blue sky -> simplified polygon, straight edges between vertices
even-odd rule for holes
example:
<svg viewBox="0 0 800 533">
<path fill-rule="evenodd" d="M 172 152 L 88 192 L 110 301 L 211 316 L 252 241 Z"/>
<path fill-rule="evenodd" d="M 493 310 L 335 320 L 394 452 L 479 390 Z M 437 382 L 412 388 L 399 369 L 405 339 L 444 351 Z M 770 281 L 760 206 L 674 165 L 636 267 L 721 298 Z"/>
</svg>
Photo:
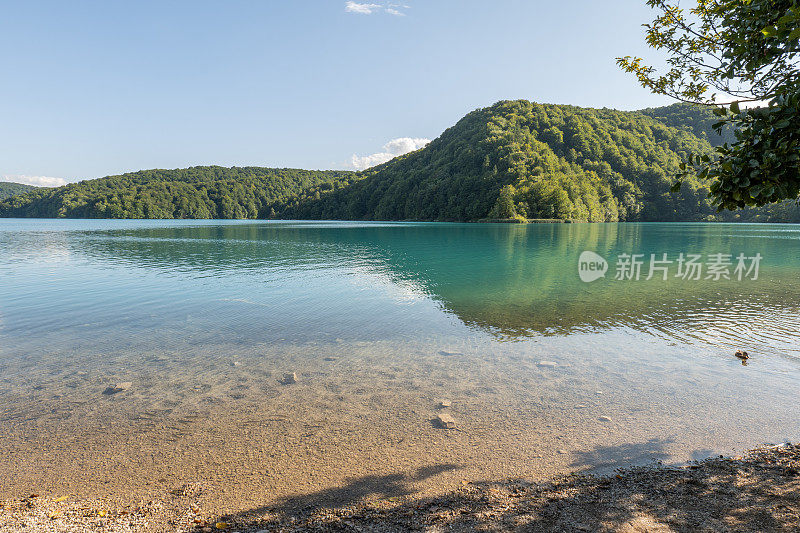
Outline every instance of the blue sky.
<svg viewBox="0 0 800 533">
<path fill-rule="evenodd" d="M 360 167 L 415 147 L 435 137 L 469 111 L 501 100 L 522 98 L 542 102 L 631 109 L 668 104 L 668 99 L 651 95 L 615 66 L 615 57 L 628 54 L 649 55 L 640 25 L 654 16 L 641 0 L 568 0 L 559 2 L 526 0 L 407 0 L 396 2 L 328 0 L 174 1 L 17 1 L 4 3 L 0 26 L 0 178 L 52 184 L 148 168 L 173 168 L 204 164 L 269 166 L 319 169 Z"/>
</svg>

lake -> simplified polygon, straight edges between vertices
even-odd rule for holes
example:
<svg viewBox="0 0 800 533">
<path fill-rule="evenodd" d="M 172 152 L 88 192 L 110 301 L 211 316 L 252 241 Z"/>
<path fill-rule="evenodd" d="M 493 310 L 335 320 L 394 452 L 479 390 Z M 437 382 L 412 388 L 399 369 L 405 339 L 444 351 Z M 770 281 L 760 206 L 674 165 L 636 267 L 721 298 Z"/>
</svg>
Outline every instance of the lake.
<svg viewBox="0 0 800 533">
<path fill-rule="evenodd" d="M 249 221 L 141 221 L 0 219 L 0 450 L 0 498 L 53 489 L 90 497 L 146 498 L 188 483 L 203 484 L 205 502 L 221 508 L 253 508 L 277 502 L 322 497 L 345 502 L 374 495 L 445 490 L 465 479 L 539 478 L 568 470 L 602 471 L 633 463 L 688 461 L 719 453 L 733 454 L 761 443 L 800 440 L 797 403 L 800 392 L 800 225 L 700 224 L 487 224 Z M 444 430 L 435 420 L 440 413 L 452 415 L 457 427 Z M 131 385 L 116 394 L 106 390 L 122 381 Z M 733 355 L 738 348 L 750 353 L 746 364 Z M 296 383 L 281 384 L 286 373 L 296 375 Z"/>
</svg>

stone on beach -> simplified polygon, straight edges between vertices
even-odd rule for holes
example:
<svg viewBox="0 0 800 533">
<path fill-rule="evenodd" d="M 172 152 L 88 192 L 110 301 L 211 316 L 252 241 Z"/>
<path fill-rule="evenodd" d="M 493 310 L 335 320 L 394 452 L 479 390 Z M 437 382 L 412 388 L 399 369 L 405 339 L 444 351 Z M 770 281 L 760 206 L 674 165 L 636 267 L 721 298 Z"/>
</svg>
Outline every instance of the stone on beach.
<svg viewBox="0 0 800 533">
<path fill-rule="evenodd" d="M 297 383 L 298 380 L 297 375 L 294 371 L 290 373 L 285 373 L 283 377 L 280 381 L 281 384 L 286 385 L 293 384 Z"/>
<path fill-rule="evenodd" d="M 438 402 L 437 408 L 441 409 L 451 407 L 453 403 L 449 400 L 445 400 L 443 399 Z"/>
<path fill-rule="evenodd" d="M 437 415 L 436 420 L 437 425 L 441 428 L 448 429 L 452 429 L 456 427 L 456 421 L 451 415 L 444 413 Z"/>
<path fill-rule="evenodd" d="M 125 391 L 132 387 L 132 382 L 120 382 L 108 387 L 102 393 L 106 395 L 110 395 Z"/>
<path fill-rule="evenodd" d="M 601 416 L 597 419 L 600 421 L 606 422 L 610 422 L 612 421 L 611 417 L 607 416 Z"/>
</svg>

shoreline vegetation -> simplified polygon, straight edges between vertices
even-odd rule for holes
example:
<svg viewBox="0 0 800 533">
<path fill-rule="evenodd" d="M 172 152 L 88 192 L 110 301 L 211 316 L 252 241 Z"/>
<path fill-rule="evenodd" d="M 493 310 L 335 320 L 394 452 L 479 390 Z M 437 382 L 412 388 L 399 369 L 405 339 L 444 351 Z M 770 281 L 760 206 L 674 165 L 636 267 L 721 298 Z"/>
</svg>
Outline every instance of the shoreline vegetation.
<svg viewBox="0 0 800 533">
<path fill-rule="evenodd" d="M 33 493 L 0 502 L 0 531 L 37 531 L 99 532 L 106 531 L 209 533 L 216 531 L 240 532 L 341 531 L 397 532 L 414 530 L 483 531 L 619 531 L 623 532 L 720 531 L 755 532 L 800 530 L 800 443 L 758 447 L 738 457 L 719 457 L 682 465 L 654 465 L 622 468 L 610 475 L 598 476 L 577 472 L 537 482 L 522 480 L 463 482 L 456 488 L 436 497 L 418 498 L 396 483 L 383 484 L 380 479 L 354 479 L 351 484 L 335 491 L 301 496 L 278 505 L 214 515 L 203 510 L 196 501 L 203 488 L 199 482 L 171 490 L 161 498 L 114 508 L 101 500 L 82 500 L 63 495 Z"/>
<path fill-rule="evenodd" d="M 679 192 L 671 192 L 682 163 L 691 155 L 711 153 L 715 146 L 735 140 L 730 130 L 717 134 L 711 126 L 717 119 L 709 109 L 683 104 L 631 112 L 507 100 L 469 113 L 425 147 L 363 171 L 314 171 L 282 168 L 205 166 L 171 170 L 155 169 L 77 182 L 60 187 L 23 190 L 9 184 L 0 184 L 0 217 L 134 219 L 269 219 L 300 220 L 504 222 L 516 221 L 648 222 L 691 221 L 800 222 L 800 206 L 792 200 L 769 206 L 718 212 L 709 198 L 709 182 L 686 177 Z M 3 199 L 3 186 L 13 195 Z"/>
<path fill-rule="evenodd" d="M 480 223 L 489 223 L 512 224 L 516 223 L 523 224 L 529 223 L 534 224 L 572 223 L 583 222 L 578 220 L 568 219 L 529 219 L 521 217 L 517 218 L 495 219 L 483 219 L 476 221 Z"/>
</svg>

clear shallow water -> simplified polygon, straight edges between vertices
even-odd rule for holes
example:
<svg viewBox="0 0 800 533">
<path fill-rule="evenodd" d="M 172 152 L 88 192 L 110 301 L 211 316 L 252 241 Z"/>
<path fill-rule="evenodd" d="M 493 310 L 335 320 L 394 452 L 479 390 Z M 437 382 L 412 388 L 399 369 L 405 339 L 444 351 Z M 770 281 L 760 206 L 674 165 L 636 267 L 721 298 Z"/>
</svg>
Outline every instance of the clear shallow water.
<svg viewBox="0 0 800 533">
<path fill-rule="evenodd" d="M 458 477 L 538 475 L 563 467 L 580 468 L 659 458 L 683 460 L 718 451 L 731 452 L 769 441 L 800 438 L 796 409 L 800 381 L 800 225 L 625 224 L 503 225 L 394 223 L 0 220 L 0 444 L 10 451 L 4 465 L 22 485 L 68 479 L 85 487 L 108 487 L 108 472 L 124 469 L 131 476 L 162 468 L 164 479 L 203 466 L 214 480 L 235 463 L 239 472 L 261 472 L 275 492 L 301 492 L 339 483 L 343 476 L 388 468 L 403 472 L 436 461 L 458 466 Z M 669 265 L 669 280 L 645 279 L 651 253 L 674 260 L 682 253 L 761 255 L 758 280 L 687 280 L 676 277 L 677 264 Z M 578 277 L 578 257 L 587 249 L 609 260 L 606 277 L 587 284 Z M 645 254 L 640 280 L 613 280 L 618 255 Z M 452 399 L 459 432 L 440 431 L 429 423 L 441 398 Z M 238 434 L 210 440 L 207 435 L 230 428 L 255 427 L 258 445 Z M 292 481 L 281 468 L 295 469 L 298 457 L 319 480 Z M 186 453 L 142 463 L 142 438 L 150 457 L 164 445 Z M 104 387 L 118 381 L 134 382 L 130 392 L 103 397 Z M 61 460 L 40 468 L 54 440 L 59 440 Z M 276 380 L 292 370 L 301 377 L 297 386 L 281 386 Z M 739 347 L 751 353 L 747 367 L 731 354 Z M 219 470 L 208 466 L 210 456 L 221 456 Z M 377 449 L 386 449 L 386 457 L 364 459 Z"/>
</svg>

